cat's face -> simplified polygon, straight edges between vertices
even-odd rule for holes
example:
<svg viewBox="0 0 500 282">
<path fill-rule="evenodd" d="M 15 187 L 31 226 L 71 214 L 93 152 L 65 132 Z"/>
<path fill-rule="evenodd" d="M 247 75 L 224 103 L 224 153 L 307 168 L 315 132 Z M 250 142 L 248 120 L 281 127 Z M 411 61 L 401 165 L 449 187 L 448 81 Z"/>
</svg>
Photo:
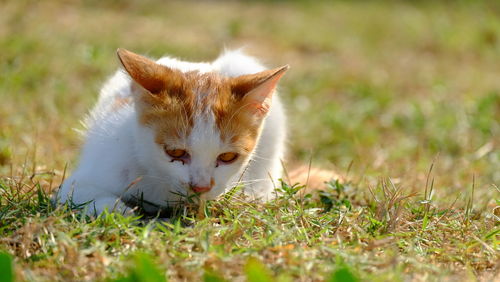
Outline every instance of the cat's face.
<svg viewBox="0 0 500 282">
<path fill-rule="evenodd" d="M 270 108 L 272 95 L 277 83 L 288 67 L 271 70 L 255 74 L 229 78 L 213 73 L 203 73 L 195 72 L 183 73 L 158 64 L 146 58 L 124 50 L 119 50 L 118 55 L 123 65 L 134 81 L 135 101 L 139 122 L 146 132 L 151 135 L 148 153 L 154 167 L 172 184 L 167 188 L 181 194 L 200 193 L 202 198 L 211 199 L 223 193 L 227 187 L 237 184 L 228 182 L 238 180 L 252 156 L 260 134 L 262 123 Z"/>
</svg>

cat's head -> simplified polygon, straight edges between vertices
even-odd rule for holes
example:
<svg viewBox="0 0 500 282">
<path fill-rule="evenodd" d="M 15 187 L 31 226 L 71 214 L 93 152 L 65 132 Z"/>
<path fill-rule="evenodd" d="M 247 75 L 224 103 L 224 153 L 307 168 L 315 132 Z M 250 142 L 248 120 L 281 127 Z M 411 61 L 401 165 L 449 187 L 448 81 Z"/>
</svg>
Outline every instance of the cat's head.
<svg viewBox="0 0 500 282">
<path fill-rule="evenodd" d="M 142 151 L 152 168 L 157 170 L 156 174 L 165 176 L 166 188 L 182 194 L 200 192 L 202 198 L 212 199 L 224 192 L 229 180 L 238 178 L 245 168 L 254 150 L 261 132 L 263 121 L 271 109 L 272 97 L 278 82 L 289 67 L 286 66 L 253 74 L 234 77 L 225 77 L 213 72 L 201 73 L 196 71 L 184 73 L 178 70 L 167 67 L 141 56 L 119 48 L 118 55 L 123 66 L 134 82 L 133 89 L 139 124 L 150 136 L 150 144 L 143 144 L 148 149 Z"/>
</svg>

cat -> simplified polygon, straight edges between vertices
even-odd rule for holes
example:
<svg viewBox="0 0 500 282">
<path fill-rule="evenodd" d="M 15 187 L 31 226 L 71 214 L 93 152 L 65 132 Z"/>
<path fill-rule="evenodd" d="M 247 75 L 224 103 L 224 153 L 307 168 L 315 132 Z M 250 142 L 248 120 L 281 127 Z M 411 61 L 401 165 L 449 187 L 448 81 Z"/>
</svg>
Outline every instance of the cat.
<svg viewBox="0 0 500 282">
<path fill-rule="evenodd" d="M 279 81 L 288 69 L 288 65 L 268 70 L 254 58 L 246 55 L 240 51 L 227 51 L 210 63 L 196 63 L 165 57 L 155 61 L 124 49 L 118 49 L 117 54 L 123 69 L 116 72 L 102 88 L 96 104 L 84 122 L 86 126 L 85 140 L 78 165 L 70 177 L 63 182 L 56 196 L 58 203 L 88 204 L 86 210 L 88 215 L 98 215 L 105 210 L 128 214 L 135 213 L 128 203 L 141 198 L 145 212 L 156 212 L 158 208 L 179 205 L 186 197 L 194 194 L 205 200 L 215 199 L 240 183 L 244 186 L 244 191 L 250 198 L 268 200 L 274 196 L 274 189 L 282 172 L 281 160 L 284 156 L 286 131 L 284 110 L 276 89 Z"/>
</svg>

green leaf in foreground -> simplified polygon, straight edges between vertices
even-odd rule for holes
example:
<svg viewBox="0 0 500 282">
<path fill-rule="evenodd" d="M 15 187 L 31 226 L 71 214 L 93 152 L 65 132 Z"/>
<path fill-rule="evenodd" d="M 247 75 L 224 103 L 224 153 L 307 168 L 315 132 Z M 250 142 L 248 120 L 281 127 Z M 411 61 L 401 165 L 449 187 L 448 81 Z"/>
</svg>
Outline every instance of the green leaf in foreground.
<svg viewBox="0 0 500 282">
<path fill-rule="evenodd" d="M 116 279 L 115 282 L 166 282 L 167 280 L 165 276 L 155 263 L 149 255 L 142 253 L 137 253 L 132 260 L 133 263 L 131 267 L 127 276 Z"/>
<path fill-rule="evenodd" d="M 205 270 L 203 277 L 203 281 L 206 282 L 224 282 L 227 281 L 223 278 L 217 273 L 212 270 Z"/>
<path fill-rule="evenodd" d="M 13 263 L 12 258 L 9 254 L 4 252 L 0 252 L 0 267 L 1 281 L 8 282 L 10 282 L 14 281 L 13 267 Z"/>
<path fill-rule="evenodd" d="M 258 260 L 254 258 L 249 258 L 244 268 L 247 279 L 248 282 L 265 282 L 270 281 L 268 282 L 274 281 L 269 269 L 261 262 Z"/>
<path fill-rule="evenodd" d="M 329 282 L 358 282 L 359 280 L 347 266 L 343 266 L 341 267 L 336 269 L 332 274 L 329 280 Z"/>
</svg>

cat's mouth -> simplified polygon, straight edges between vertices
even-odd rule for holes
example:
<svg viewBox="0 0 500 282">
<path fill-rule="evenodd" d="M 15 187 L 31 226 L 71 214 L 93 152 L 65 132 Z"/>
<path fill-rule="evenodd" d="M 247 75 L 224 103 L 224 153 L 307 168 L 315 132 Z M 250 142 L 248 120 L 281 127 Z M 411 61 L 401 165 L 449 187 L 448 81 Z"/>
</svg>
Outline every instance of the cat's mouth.
<svg viewBox="0 0 500 282">
<path fill-rule="evenodd" d="M 212 189 L 211 191 L 201 192 L 197 192 L 190 190 L 188 193 L 188 198 L 191 199 L 199 201 L 200 200 L 212 200 L 216 198 L 216 197 L 212 195 Z"/>
</svg>

